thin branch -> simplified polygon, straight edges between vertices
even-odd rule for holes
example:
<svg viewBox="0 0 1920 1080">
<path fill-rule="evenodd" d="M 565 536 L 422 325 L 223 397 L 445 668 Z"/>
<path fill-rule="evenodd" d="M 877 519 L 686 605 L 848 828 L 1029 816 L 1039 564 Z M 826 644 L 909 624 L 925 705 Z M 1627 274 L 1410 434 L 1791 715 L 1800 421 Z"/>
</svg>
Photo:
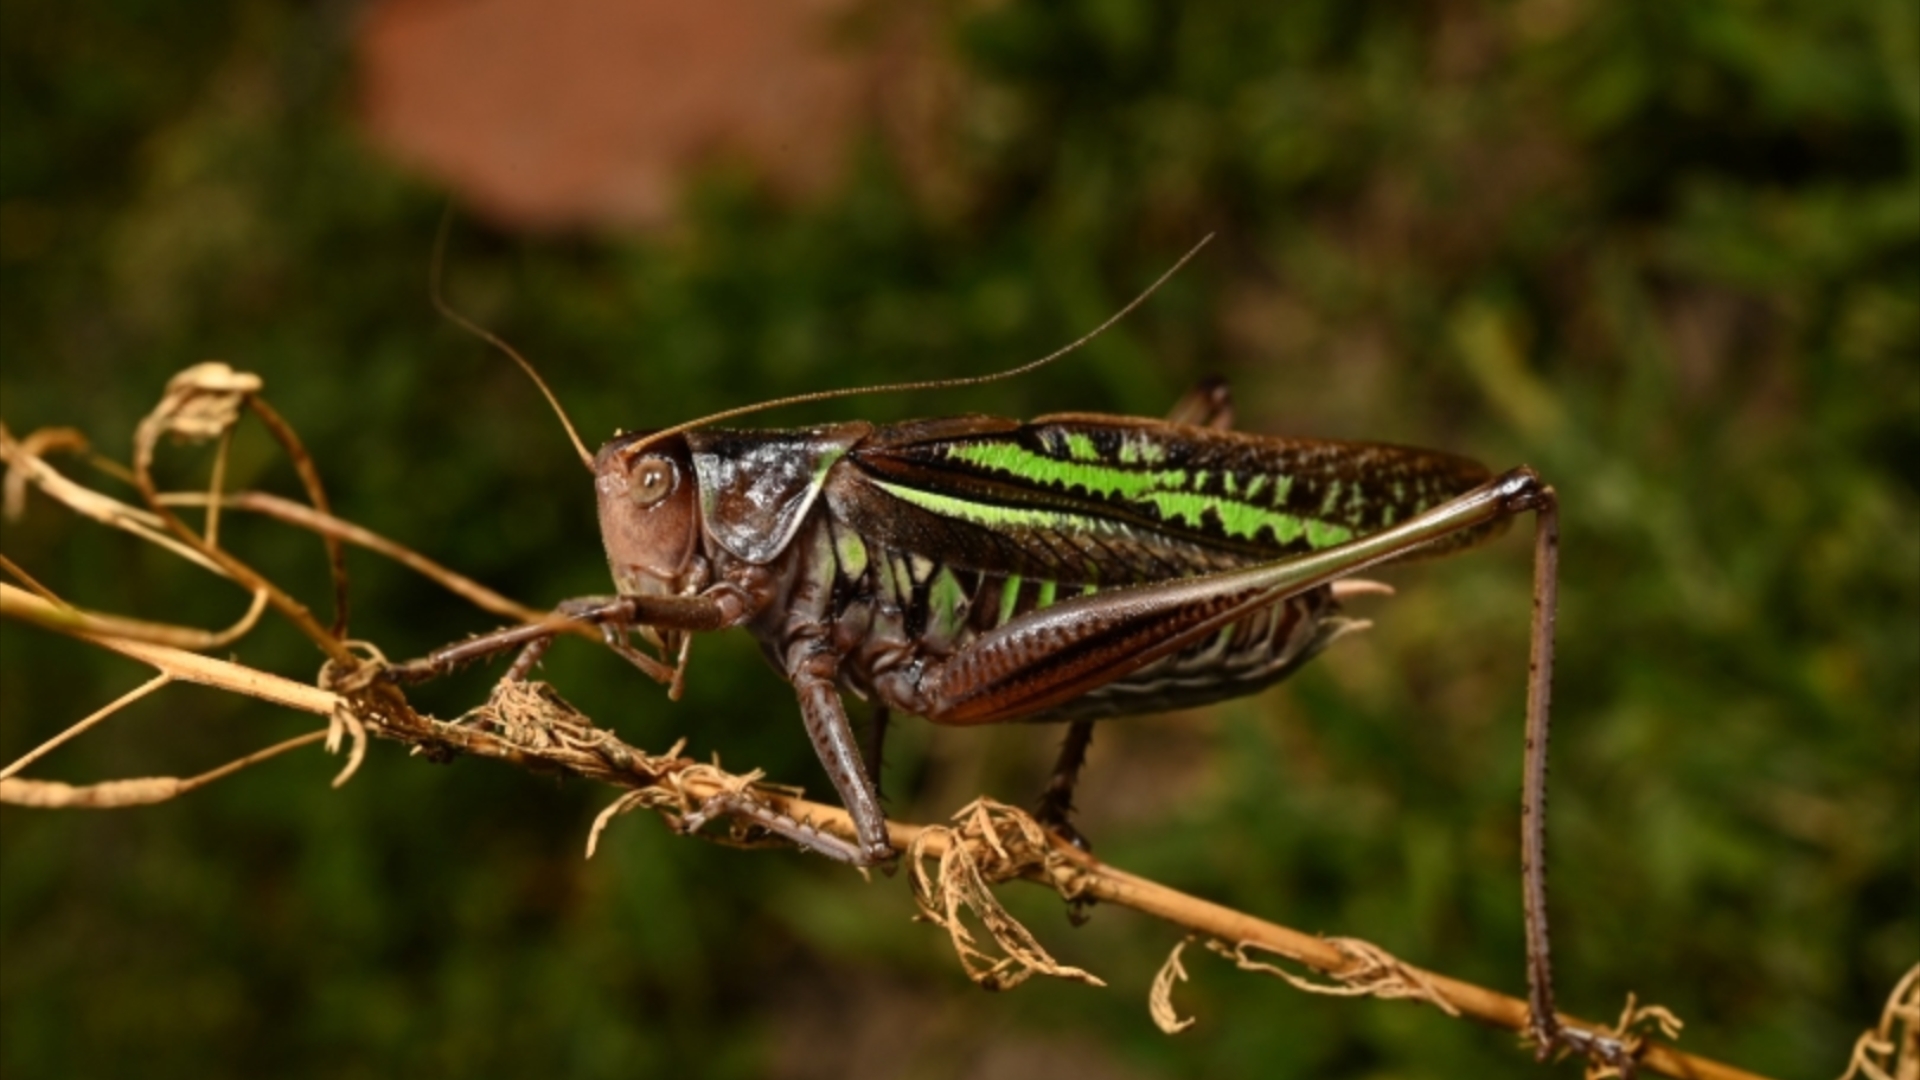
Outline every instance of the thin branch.
<svg viewBox="0 0 1920 1080">
<path fill-rule="evenodd" d="M 17 440 L 0 423 L 0 462 L 8 466 L 0 507 L 10 520 L 22 514 L 29 485 L 75 512 L 113 528 L 132 533 L 222 577 L 231 577 L 212 559 L 167 532 L 160 516 L 111 498 L 66 477 L 41 456 L 53 449 L 83 451 L 87 444 L 76 430 L 64 428 L 41 429 Z M 358 525 L 296 501 L 267 493 L 246 491 L 218 497 L 220 507 L 260 514 L 341 542 L 353 544 L 395 560 L 489 613 L 521 623 L 536 624 L 599 641 L 598 631 L 573 620 L 553 620 L 550 613 L 526 607 L 417 552 Z M 162 492 L 157 499 L 162 506 L 208 506 L 216 500 L 203 492 Z M 103 458 L 97 464 L 137 487 L 136 475 Z M 215 649 L 234 639 L 230 636 L 209 644 L 191 644 L 178 640 L 160 639 L 184 648 Z"/>
<path fill-rule="evenodd" d="M 225 476 L 232 440 L 232 430 L 228 429 L 219 435 L 219 444 L 215 453 L 208 488 L 208 496 L 202 533 L 203 541 L 209 547 L 219 547 L 220 497 L 225 488 Z"/>
<path fill-rule="evenodd" d="M 264 612 L 268 595 L 263 591 L 256 592 L 247 612 L 235 623 L 222 630 L 212 631 L 174 624 L 152 622 L 115 615 L 91 612 L 58 602 L 42 605 L 26 605 L 18 599 L 25 594 L 9 586 L 0 586 L 0 614 L 19 618 L 53 630 L 69 633 L 87 633 L 127 640 L 144 641 L 187 649 L 208 650 L 222 648 L 249 632 Z"/>
<path fill-rule="evenodd" d="M 1905 973 L 1889 995 L 1878 1024 L 1858 1036 L 1848 1068 L 1839 1080 L 1853 1080 L 1857 1076 L 1869 1080 L 1920 1080 L 1920 964 L 1916 964 Z"/>
<path fill-rule="evenodd" d="M 740 794 L 743 779 L 676 755 L 651 756 L 587 721 L 542 685 L 510 682 L 502 687 L 516 698 L 496 701 L 456 723 L 374 709 L 359 715 L 370 735 L 411 745 L 417 754 L 440 760 L 462 753 L 550 773 L 556 771 L 626 789 L 613 811 L 647 805 L 677 820 L 712 797 Z M 1208 939 L 1275 954 L 1341 981 L 1372 977 L 1382 954 L 1361 955 L 1348 945 L 1291 928 L 1190 895 L 1103 863 L 1076 849 L 1050 840 L 1039 852 L 1001 834 L 991 841 L 964 828 L 889 823 L 889 836 L 896 849 L 936 860 L 960 843 L 969 847 L 985 882 L 1014 877 L 1047 886 L 1071 898 L 1092 899 L 1146 913 Z M 80 632 L 76 635 L 149 664 L 175 679 L 213 686 L 328 717 L 368 706 L 366 673 L 344 683 L 340 692 L 310 687 L 239 665 L 175 649 Z M 1418 984 L 1468 1018 L 1513 1031 L 1525 1031 L 1528 1009 L 1522 1000 L 1394 960 L 1396 979 Z M 1756 1074 L 1647 1040 L 1640 1047 L 1639 1065 L 1652 1072 L 1692 1080 L 1756 1080 Z M 773 812 L 843 838 L 856 836 L 850 818 L 841 807 L 803 800 L 785 790 L 753 784 L 752 797 Z M 1610 1030 L 1568 1015 L 1562 1022 L 1590 1030 Z M 20 604 L 51 604 L 23 593 Z"/>
<path fill-rule="evenodd" d="M 115 529 L 129 532 L 220 576 L 229 576 L 215 561 L 203 555 L 197 545 L 184 543 L 167 533 L 161 517 L 81 485 L 53 469 L 35 450 L 36 439 L 46 432 L 37 432 L 17 441 L 0 422 L 0 462 L 8 465 L 5 510 L 10 520 L 24 510 L 24 488 L 29 483 L 77 513 Z M 40 449 L 51 448 L 49 443 L 40 443 Z"/>
<path fill-rule="evenodd" d="M 311 713 L 326 715 L 340 705 L 341 697 L 325 690 L 241 665 L 177 648 L 91 632 L 80 627 L 61 627 L 56 617 L 59 607 L 52 602 L 5 583 L 0 583 L 0 612 L 42 623 L 146 664 L 177 680 L 221 689 Z"/>
<path fill-rule="evenodd" d="M 84 434 L 76 429 L 63 427 L 38 429 L 16 443 L 4 427 L 0 424 L 0 448 L 4 449 L 5 460 L 11 463 L 14 450 L 36 460 L 53 451 L 86 452 L 90 447 Z M 27 486 L 32 476 L 25 470 L 10 469 L 0 490 L 0 513 L 9 521 L 17 520 L 24 514 Z"/>
<path fill-rule="evenodd" d="M 328 733 L 324 729 L 288 739 L 192 777 L 146 777 L 109 781 L 87 785 L 72 785 L 61 782 L 8 777 L 0 780 L 0 802 L 49 809 L 85 808 L 96 809 L 117 809 L 166 801 L 291 750 L 322 741 Z"/>
<path fill-rule="evenodd" d="M 255 392 L 246 395 L 246 403 L 280 444 L 294 466 L 313 507 L 320 515 L 331 516 L 331 507 L 316 465 L 302 442 L 289 424 Z M 320 533 L 328 556 L 334 603 L 334 618 L 330 627 L 332 638 L 346 638 L 349 611 L 348 582 L 343 549 L 339 538 L 327 533 Z M 212 488 L 212 495 L 217 498 L 223 489 L 217 478 Z M 209 503 L 209 515 L 215 513 L 214 505 Z M 213 538 L 209 535 L 208 544 L 213 547 Z"/>
<path fill-rule="evenodd" d="M 13 777 L 37 760 L 111 716 L 116 712 L 171 682 L 172 676 L 162 672 L 46 741 L 0 770 L 0 780 Z"/>
<path fill-rule="evenodd" d="M 354 523 L 289 499 L 263 492 L 245 491 L 224 495 L 219 502 L 227 509 L 251 512 L 371 550 L 412 569 L 483 610 L 517 622 L 538 623 L 545 621 L 550 613 L 526 607 L 406 547 Z M 194 506 L 210 501 L 201 493 L 166 493 L 159 498 L 164 505 Z M 578 626 L 578 633 L 598 641 L 599 633 L 592 627 Z"/>
</svg>

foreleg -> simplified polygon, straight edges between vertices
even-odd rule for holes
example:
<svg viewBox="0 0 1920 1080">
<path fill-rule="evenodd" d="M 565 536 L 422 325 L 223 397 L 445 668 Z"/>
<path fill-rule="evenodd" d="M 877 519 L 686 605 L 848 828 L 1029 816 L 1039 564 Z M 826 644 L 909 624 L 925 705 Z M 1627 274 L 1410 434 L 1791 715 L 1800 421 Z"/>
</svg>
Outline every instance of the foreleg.
<svg viewBox="0 0 1920 1080">
<path fill-rule="evenodd" d="M 623 596 L 578 598 L 562 602 L 546 620 L 487 633 L 434 651 L 427 656 L 388 667 L 385 677 L 402 684 L 422 682 L 447 675 L 468 663 L 517 648 L 523 650 L 508 673 L 508 678 L 525 678 L 557 634 L 564 632 L 574 623 L 599 626 L 604 643 L 659 682 L 670 683 L 674 668 L 640 652 L 625 641 L 624 633 L 633 627 L 646 626 L 686 632 L 719 629 L 736 622 L 740 605 L 725 594 L 684 597 Z"/>
<path fill-rule="evenodd" d="M 817 755 L 853 821 L 857 837 L 857 859 L 848 860 L 864 866 L 888 862 L 895 856 L 875 785 L 864 764 L 835 681 L 839 658 L 822 647 L 801 645 L 801 653 L 789 666 L 789 678 L 797 693 L 805 727 Z M 823 854 L 842 859 L 840 853 L 817 848 Z"/>
</svg>

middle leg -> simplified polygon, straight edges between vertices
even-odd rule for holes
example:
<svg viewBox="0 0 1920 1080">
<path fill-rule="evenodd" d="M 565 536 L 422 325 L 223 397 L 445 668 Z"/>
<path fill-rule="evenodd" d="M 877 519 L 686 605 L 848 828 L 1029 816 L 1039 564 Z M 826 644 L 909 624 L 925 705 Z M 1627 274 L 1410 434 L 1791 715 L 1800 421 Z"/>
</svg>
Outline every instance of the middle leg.
<svg viewBox="0 0 1920 1080">
<path fill-rule="evenodd" d="M 1073 720 L 1062 743 L 1050 781 L 1037 802 L 1035 817 L 1039 822 L 1082 850 L 1091 850 L 1091 844 L 1071 825 L 1070 816 L 1074 808 L 1072 801 L 1080 771 L 1084 765 L 1093 730 L 1094 721 L 1090 719 Z"/>
<path fill-rule="evenodd" d="M 1036 819 L 1082 850 L 1091 850 L 1091 844 L 1071 825 L 1072 799 L 1092 736 L 1092 720 L 1080 720 L 1071 722 L 1047 785 L 1037 801 Z M 1209 376 L 1197 384 L 1174 405 L 1167 416 L 1170 421 L 1221 430 L 1232 430 L 1234 411 L 1228 382 L 1220 376 Z"/>
<path fill-rule="evenodd" d="M 877 795 L 884 799 L 882 791 L 883 753 L 891 715 L 890 711 L 884 704 L 875 704 L 870 711 L 864 760 L 868 777 Z"/>
</svg>

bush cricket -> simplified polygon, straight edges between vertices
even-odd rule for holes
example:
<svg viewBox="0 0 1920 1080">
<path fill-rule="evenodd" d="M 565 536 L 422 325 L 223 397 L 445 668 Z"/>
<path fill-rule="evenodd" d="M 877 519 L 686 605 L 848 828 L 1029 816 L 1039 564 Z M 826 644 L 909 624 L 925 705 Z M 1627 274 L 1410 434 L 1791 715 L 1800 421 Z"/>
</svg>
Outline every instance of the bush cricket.
<svg viewBox="0 0 1920 1080">
<path fill-rule="evenodd" d="M 712 422 L 777 406 L 868 392 L 963 385 L 1020 374 L 1076 349 L 1131 311 L 1198 251 L 1198 247 L 1098 328 L 1052 355 L 992 376 L 813 394 L 736 409 L 662 431 L 620 434 L 591 455 L 567 424 L 597 490 L 600 530 L 618 594 L 567 601 L 556 616 L 597 625 L 606 644 L 677 695 L 692 633 L 745 627 L 796 692 L 806 732 L 858 831 L 852 842 L 776 813 L 747 794 L 718 797 L 686 823 L 691 830 L 717 815 L 739 815 L 809 850 L 860 867 L 893 860 L 874 778 L 888 714 L 905 712 L 948 726 L 1056 720 L 1069 728 L 1036 816 L 1068 842 L 1081 842 L 1068 821 L 1073 790 L 1096 719 L 1194 706 L 1251 693 L 1284 678 L 1358 623 L 1340 615 L 1341 596 L 1380 588 L 1351 576 L 1388 562 L 1460 551 L 1501 533 L 1517 513 L 1535 515 L 1534 583 L 1521 830 L 1531 1036 L 1541 1057 L 1563 1048 L 1612 1059 L 1616 1041 L 1561 1024 L 1554 1013 L 1544 875 L 1544 813 L 1557 558 L 1555 491 L 1525 466 L 1498 475 L 1463 456 L 1388 445 L 1237 433 L 1224 382 L 1202 384 L 1164 420 L 1070 412 L 1023 422 L 973 415 L 885 425 L 854 421 L 793 430 L 716 430 Z M 516 627 L 460 642 L 388 671 L 401 683 L 432 678 L 470 660 L 521 647 L 505 678 L 526 678 L 555 635 L 551 624 Z M 854 736 L 841 696 L 851 691 L 877 706 L 866 753 Z M 512 355 L 560 408 L 531 366 L 501 340 L 441 305 L 443 312 Z"/>
</svg>

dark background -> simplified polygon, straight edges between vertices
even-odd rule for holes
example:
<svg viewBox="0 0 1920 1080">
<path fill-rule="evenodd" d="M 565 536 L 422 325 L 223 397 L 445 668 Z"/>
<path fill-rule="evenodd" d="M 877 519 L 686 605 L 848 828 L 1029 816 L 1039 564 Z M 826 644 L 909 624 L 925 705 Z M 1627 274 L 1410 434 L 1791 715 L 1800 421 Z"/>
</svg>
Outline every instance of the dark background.
<svg viewBox="0 0 1920 1080">
<path fill-rule="evenodd" d="M 1610 1019 L 1630 989 L 1688 1020 L 1683 1046 L 1782 1076 L 1831 1077 L 1920 948 L 1920 173 L 1920 19 L 1906 2 L 1150 3 L 1138 0 L 931 9 L 903 32 L 867 11 L 839 19 L 835 55 L 867 55 L 833 124 L 780 130 L 772 149 L 676 157 L 669 211 L 518 207 L 379 127 L 388 90 L 364 71 L 411 54 L 366 46 L 382 11 L 342 5 L 9 2 L 0 8 L 0 386 L 11 431 L 71 423 L 116 458 L 172 371 L 214 357 L 253 372 L 314 450 L 339 512 L 534 605 L 607 589 L 587 485 L 544 405 L 508 363 L 432 314 L 424 284 L 434 225 L 453 190 L 452 297 L 534 357 L 591 440 L 780 393 L 992 370 L 1048 351 L 1101 320 L 1209 230 L 1216 244 L 1122 328 L 1040 375 L 963 393 L 869 398 L 772 415 L 765 422 L 1088 409 L 1156 414 L 1204 373 L 1233 379 L 1245 429 L 1428 445 L 1541 469 L 1565 505 L 1552 835 L 1555 944 L 1565 1008 Z M 1177 1077 L 1538 1075 L 1512 1038 L 1403 1004 L 1313 998 L 1193 952 L 1179 1002 L 1200 1024 L 1170 1040 L 1148 1022 L 1146 987 L 1177 936 L 1167 925 L 1108 908 L 1077 931 L 1039 890 L 1005 890 L 1048 947 L 1111 983 L 976 991 L 894 878 L 869 883 L 816 857 L 722 850 L 626 817 L 583 862 L 585 829 L 609 793 L 469 761 L 439 768 L 379 745 L 351 785 L 328 788 L 337 761 L 303 751 L 169 805 L 114 813 L 0 811 L 0 1069 L 11 1076 L 368 1076 Z M 1400 596 L 1355 605 L 1380 623 L 1274 691 L 1212 710 L 1103 727 L 1080 801 L 1102 856 L 1180 888 L 1304 929 L 1365 937 L 1418 964 L 1518 993 L 1523 985 L 1516 837 L 1529 546 L 1517 535 L 1481 552 L 1392 571 Z M 558 646 L 546 674 L 591 715 L 654 750 L 686 734 L 692 751 L 826 792 L 786 690 L 739 634 L 700 640 L 682 703 L 582 642 Z M 150 618 L 224 626 L 245 607 L 236 589 L 35 497 L 4 551 L 76 603 Z M 70 781 L 196 771 L 311 725 L 310 719 L 204 690 L 171 687 L 33 770 Z M 1037 789 L 1057 733 L 1037 728 L 946 732 L 900 724 L 887 780 L 898 817 L 934 821 L 981 792 L 1020 802 Z M 10 758 L 147 677 L 135 664 L 14 623 L 0 627 L 0 757 Z M 355 635 L 405 657 L 492 623 L 403 570 L 354 554 Z M 230 521 L 230 545 L 320 607 L 326 592 L 317 543 L 260 521 Z M 321 658 L 281 624 L 235 646 L 245 662 L 310 679 Z M 236 443 L 233 484 L 293 493 L 292 472 L 256 430 Z M 832 171 L 794 182 L 778 148 L 827 141 Z M 480 671 L 416 699 L 448 716 L 485 694 Z M 198 485 L 203 455 L 172 452 L 168 475 Z"/>
</svg>

